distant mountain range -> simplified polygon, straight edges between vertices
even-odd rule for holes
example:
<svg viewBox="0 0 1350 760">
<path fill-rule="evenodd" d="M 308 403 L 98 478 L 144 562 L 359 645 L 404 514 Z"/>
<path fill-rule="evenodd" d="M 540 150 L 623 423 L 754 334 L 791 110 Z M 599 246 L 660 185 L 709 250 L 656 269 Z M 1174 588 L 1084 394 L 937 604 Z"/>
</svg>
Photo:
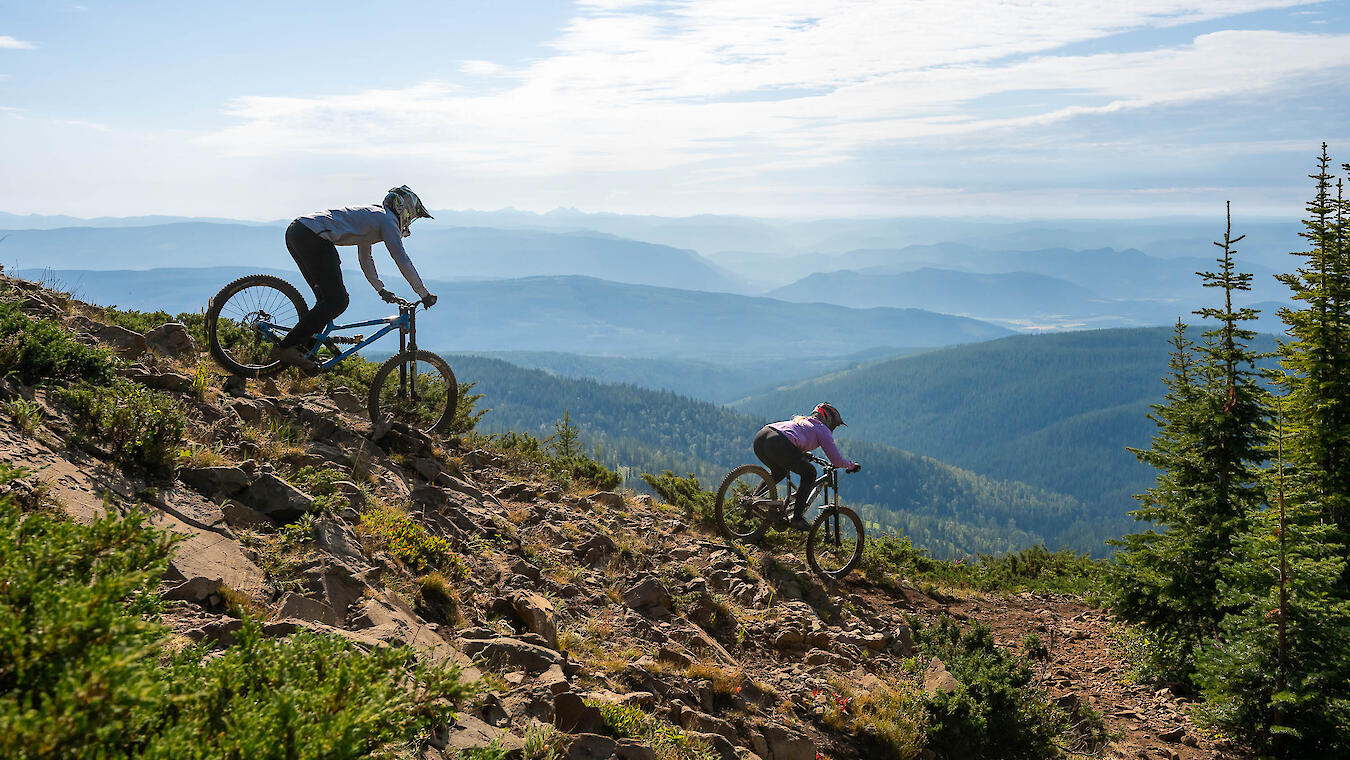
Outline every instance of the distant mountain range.
<svg viewBox="0 0 1350 760">
<path fill-rule="evenodd" d="M 857 307 L 876 306 L 908 307 L 973 317 L 1020 329 L 1080 329 L 1086 327 L 1142 326 L 1172 324 L 1178 318 L 1189 319 L 1192 311 L 1209 303 L 1212 293 L 1206 292 L 1193 270 L 1187 280 L 1184 271 L 1204 263 L 1187 259 L 1159 260 L 1138 254 L 1100 267 L 1120 270 L 1092 277 L 1079 260 L 1075 281 L 1034 272 L 981 273 L 932 268 L 897 273 L 882 267 L 811 274 L 787 286 L 770 291 L 767 295 L 792 301 L 846 304 Z M 1130 282 L 1130 278 L 1151 279 L 1161 274 L 1148 272 L 1144 262 L 1163 265 L 1157 268 L 1170 270 L 1180 280 L 1157 286 L 1162 293 L 1154 298 L 1106 298 L 1079 283 L 1087 281 L 1109 286 L 1110 291 L 1142 292 L 1145 286 Z M 1240 304 L 1261 307 L 1269 318 L 1284 301 L 1256 301 L 1251 294 L 1238 294 Z M 1269 283 L 1260 287 L 1262 294 L 1273 295 L 1284 288 L 1268 276 Z M 1074 268 L 1048 262 L 1044 269 L 1074 272 Z M 1267 317 L 1256 329 L 1270 331 L 1274 323 Z M 1085 259 L 1098 252 L 1076 252 Z"/>
<path fill-rule="evenodd" d="M 818 357 L 842 357 L 880 348 L 891 355 L 900 351 L 891 347 L 921 348 L 984 340 L 1011 334 L 1007 329 L 975 320 L 912 309 L 854 309 L 828 304 L 794 304 L 775 299 L 615 283 L 586 277 L 535 277 L 510 280 L 427 281 L 442 301 L 419 321 L 419 340 L 427 348 L 464 351 L 549 351 L 635 358 L 690 358 L 731 366 L 769 359 L 808 367 Z M 21 276 L 43 279 L 88 301 L 136 309 L 197 312 L 228 280 L 257 270 L 232 267 L 201 269 L 152 269 L 143 271 L 21 270 Z M 390 312 L 356 271 L 344 273 L 353 302 L 346 316 L 354 321 Z M 295 284 L 310 299 L 308 289 L 295 271 L 270 270 Z M 784 371 L 782 377 L 801 377 L 796 369 Z"/>
<path fill-rule="evenodd" d="M 712 291 L 738 291 L 744 288 L 737 277 L 718 268 L 694 252 L 592 232 L 552 232 L 463 227 L 419 227 L 405 243 L 424 279 L 489 279 L 562 274 L 598 277 L 617 282 Z M 283 226 L 187 222 L 146 226 L 104 227 L 69 227 L 0 233 L 0 261 L 13 268 L 96 269 L 146 269 L 229 263 L 233 265 L 281 269 L 294 267 L 285 246 Z M 397 273 L 382 245 L 376 245 L 377 267 Z M 355 268 L 355 248 L 343 248 L 344 263 Z"/>
<path fill-rule="evenodd" d="M 419 230 L 454 226 L 572 232 L 589 230 L 713 255 L 739 251 L 783 255 L 809 253 L 833 254 L 859 249 L 900 248 L 907 246 L 952 242 L 989 250 L 1089 249 L 1102 247 L 1135 248 L 1160 257 L 1207 256 L 1210 242 L 1222 234 L 1222 208 L 1214 216 L 1128 219 L 1058 219 L 1025 220 L 985 217 L 910 217 L 826 218 L 802 220 L 716 215 L 673 217 L 580 212 L 574 209 L 557 209 L 543 214 L 507 208 L 494 211 L 434 209 L 435 221 L 419 222 Z M 1242 246 L 1257 262 L 1280 270 L 1285 252 L 1302 249 L 1300 222 L 1288 219 L 1244 219 L 1240 214 L 1235 221 L 1235 233 L 1248 235 Z M 0 229 L 46 229 L 71 226 L 114 227 L 194 221 L 228 222 L 280 226 L 290 219 L 263 222 L 160 216 L 82 219 L 68 216 L 17 215 L 0 212 Z"/>
<path fill-rule="evenodd" d="M 1124 513 L 1134 507 L 1132 496 L 1152 485 L 1153 470 L 1137 461 L 1124 447 L 1149 447 L 1155 426 L 1147 417 L 1149 405 L 1162 400 L 1169 350 L 1167 328 L 1097 330 L 1013 337 L 977 344 L 947 348 L 861 366 L 781 388 L 737 402 L 733 407 L 758 416 L 801 413 L 826 399 L 842 411 L 849 436 L 912 451 L 995 478 L 1019 481 L 1077 498 L 1089 515 L 1119 530 L 1130 523 Z M 1257 336 L 1256 349 L 1271 352 L 1275 346 L 1272 336 Z M 1196 325 L 1189 333 L 1197 341 L 1204 326 Z"/>
</svg>

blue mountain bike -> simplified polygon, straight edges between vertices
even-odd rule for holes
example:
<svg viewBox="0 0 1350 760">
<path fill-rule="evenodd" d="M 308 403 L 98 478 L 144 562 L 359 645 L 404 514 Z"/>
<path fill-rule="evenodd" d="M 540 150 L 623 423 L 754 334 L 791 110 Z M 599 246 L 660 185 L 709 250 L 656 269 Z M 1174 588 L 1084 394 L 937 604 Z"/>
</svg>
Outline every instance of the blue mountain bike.
<svg viewBox="0 0 1350 760">
<path fill-rule="evenodd" d="M 416 347 L 416 310 L 420 303 L 397 299 L 399 315 L 348 324 L 329 323 L 315 336 L 309 348 L 309 357 L 317 362 L 319 372 L 326 371 L 391 332 L 399 331 L 399 352 L 380 365 L 373 376 L 367 401 L 372 422 L 395 421 L 426 433 L 443 429 L 454 417 L 458 400 L 457 380 L 447 362 L 437 354 Z M 245 378 L 265 378 L 281 372 L 286 366 L 270 358 L 271 350 L 309 310 L 303 297 L 295 287 L 277 276 L 258 274 L 238 278 L 224 287 L 209 303 L 204 324 L 212 357 L 227 371 Z M 344 333 L 368 327 L 379 327 L 371 336 Z"/>
</svg>

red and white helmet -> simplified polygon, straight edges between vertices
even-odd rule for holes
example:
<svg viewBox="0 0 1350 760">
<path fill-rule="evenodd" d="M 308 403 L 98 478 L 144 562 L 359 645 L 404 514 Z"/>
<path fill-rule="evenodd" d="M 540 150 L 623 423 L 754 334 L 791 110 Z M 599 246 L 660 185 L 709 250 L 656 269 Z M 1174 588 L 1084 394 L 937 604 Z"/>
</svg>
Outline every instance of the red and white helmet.
<svg viewBox="0 0 1350 760">
<path fill-rule="evenodd" d="M 822 402 L 815 407 L 813 414 L 819 418 L 832 430 L 839 426 L 847 424 L 842 421 L 840 413 L 830 404 L 826 402 Z"/>
</svg>

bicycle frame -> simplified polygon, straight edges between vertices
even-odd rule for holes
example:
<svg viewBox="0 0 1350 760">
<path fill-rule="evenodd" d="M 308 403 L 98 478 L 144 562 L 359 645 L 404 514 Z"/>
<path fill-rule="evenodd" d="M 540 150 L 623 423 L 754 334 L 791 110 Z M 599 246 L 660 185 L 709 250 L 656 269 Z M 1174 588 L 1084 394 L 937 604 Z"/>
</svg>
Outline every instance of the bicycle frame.
<svg viewBox="0 0 1350 760">
<path fill-rule="evenodd" d="M 813 506 L 822 493 L 826 496 L 824 507 L 838 507 L 839 494 L 837 481 L 838 469 L 827 461 L 819 459 L 813 456 L 812 458 L 817 464 L 824 463 L 825 470 L 812 485 L 810 493 L 806 503 L 808 507 Z M 785 506 L 793 499 L 790 476 L 787 480 L 789 491 L 783 502 Z M 833 492 L 833 502 L 831 503 L 830 492 Z"/>
<path fill-rule="evenodd" d="M 332 333 L 364 327 L 383 325 L 378 331 L 354 344 L 351 348 L 320 364 L 318 369 L 327 370 L 396 329 L 400 331 L 400 353 L 409 348 L 416 349 L 415 336 L 415 307 L 401 307 L 399 315 L 379 319 L 338 325 L 331 321 L 315 336 L 316 344 L 322 344 Z M 282 327 L 261 321 L 256 324 L 271 339 L 279 341 L 284 335 L 278 332 Z M 410 345 L 406 337 L 410 332 L 413 336 Z"/>
</svg>

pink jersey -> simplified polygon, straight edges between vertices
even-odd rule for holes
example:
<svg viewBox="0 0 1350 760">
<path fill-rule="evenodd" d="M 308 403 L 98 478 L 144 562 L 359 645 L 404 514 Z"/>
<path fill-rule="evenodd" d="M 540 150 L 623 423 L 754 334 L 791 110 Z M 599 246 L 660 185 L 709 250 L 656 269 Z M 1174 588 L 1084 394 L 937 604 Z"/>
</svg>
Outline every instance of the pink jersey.
<svg viewBox="0 0 1350 760">
<path fill-rule="evenodd" d="M 813 415 L 806 417 L 797 417 L 786 421 L 771 423 L 770 427 L 780 432 L 803 452 L 809 452 L 819 447 L 834 466 L 847 469 L 854 467 L 855 463 L 843 457 L 838 450 L 829 427 Z"/>
</svg>

